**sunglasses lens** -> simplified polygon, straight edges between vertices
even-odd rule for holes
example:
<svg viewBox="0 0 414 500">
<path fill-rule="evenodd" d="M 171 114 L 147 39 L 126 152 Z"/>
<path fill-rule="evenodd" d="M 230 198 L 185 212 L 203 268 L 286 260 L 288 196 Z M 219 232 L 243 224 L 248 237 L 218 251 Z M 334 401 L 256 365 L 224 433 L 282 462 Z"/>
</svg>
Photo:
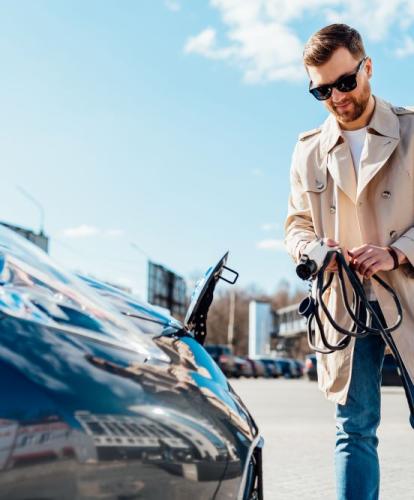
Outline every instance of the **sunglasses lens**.
<svg viewBox="0 0 414 500">
<path fill-rule="evenodd" d="M 329 98 L 331 94 L 332 90 L 331 86 L 325 85 L 327 86 L 322 86 L 311 89 L 310 90 L 310 91 L 314 97 L 318 100 L 325 100 Z"/>
<path fill-rule="evenodd" d="M 342 78 L 337 82 L 336 87 L 340 92 L 349 92 L 355 89 L 357 85 L 356 74 L 352 75 L 346 76 Z"/>
</svg>

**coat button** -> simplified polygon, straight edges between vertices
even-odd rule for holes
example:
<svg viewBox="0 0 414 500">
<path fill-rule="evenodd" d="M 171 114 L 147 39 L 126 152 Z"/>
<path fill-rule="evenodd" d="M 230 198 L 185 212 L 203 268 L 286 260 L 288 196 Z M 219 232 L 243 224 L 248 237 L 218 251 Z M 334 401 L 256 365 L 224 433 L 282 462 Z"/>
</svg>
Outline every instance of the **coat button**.
<svg viewBox="0 0 414 500">
<path fill-rule="evenodd" d="M 330 209 L 330 213 L 333 214 L 336 212 L 336 208 L 335 206 L 331 206 Z"/>
<path fill-rule="evenodd" d="M 395 230 L 391 230 L 389 234 L 391 238 L 395 238 L 397 236 L 397 232 Z"/>
<path fill-rule="evenodd" d="M 320 190 L 324 188 L 324 183 L 318 180 L 315 181 L 316 187 L 319 191 Z"/>
<path fill-rule="evenodd" d="M 383 191 L 381 195 L 384 199 L 389 199 L 391 197 L 391 193 L 388 191 Z"/>
</svg>

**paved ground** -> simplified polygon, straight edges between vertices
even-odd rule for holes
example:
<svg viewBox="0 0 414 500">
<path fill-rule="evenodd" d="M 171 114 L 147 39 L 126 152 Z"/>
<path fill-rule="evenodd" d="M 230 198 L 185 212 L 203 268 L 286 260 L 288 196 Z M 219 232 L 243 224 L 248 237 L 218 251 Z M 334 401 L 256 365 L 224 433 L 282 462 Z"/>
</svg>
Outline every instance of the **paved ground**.
<svg viewBox="0 0 414 500">
<path fill-rule="evenodd" d="M 264 463 L 264 478 L 265 500 L 335 500 L 333 455 L 335 424 L 333 415 L 334 407 L 316 387 L 316 383 L 305 380 L 276 380 L 264 379 L 252 380 L 231 380 L 232 385 L 248 406 L 260 427 L 265 440 Z M 382 421 L 379 431 L 380 444 L 379 449 L 382 473 L 381 500 L 414 500 L 414 432 L 408 422 L 408 409 L 401 387 L 384 387 L 382 394 Z"/>
</svg>

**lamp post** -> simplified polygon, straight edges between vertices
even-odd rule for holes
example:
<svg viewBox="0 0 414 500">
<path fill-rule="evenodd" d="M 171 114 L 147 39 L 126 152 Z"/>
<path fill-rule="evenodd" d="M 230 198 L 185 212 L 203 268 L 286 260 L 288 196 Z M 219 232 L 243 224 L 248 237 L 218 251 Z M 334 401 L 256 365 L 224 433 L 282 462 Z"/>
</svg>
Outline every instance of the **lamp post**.
<svg viewBox="0 0 414 500">
<path fill-rule="evenodd" d="M 41 205 L 39 201 L 35 199 L 32 195 L 23 188 L 20 186 L 16 186 L 19 191 L 28 199 L 35 205 L 36 205 L 40 212 L 40 216 L 41 220 L 40 225 L 40 233 L 38 233 L 44 235 L 44 223 L 45 215 L 43 206 Z"/>
<path fill-rule="evenodd" d="M 229 298 L 230 302 L 229 307 L 229 316 L 228 329 L 227 342 L 230 347 L 233 347 L 234 332 L 235 306 L 235 300 L 236 296 L 234 290 L 229 291 Z"/>
</svg>

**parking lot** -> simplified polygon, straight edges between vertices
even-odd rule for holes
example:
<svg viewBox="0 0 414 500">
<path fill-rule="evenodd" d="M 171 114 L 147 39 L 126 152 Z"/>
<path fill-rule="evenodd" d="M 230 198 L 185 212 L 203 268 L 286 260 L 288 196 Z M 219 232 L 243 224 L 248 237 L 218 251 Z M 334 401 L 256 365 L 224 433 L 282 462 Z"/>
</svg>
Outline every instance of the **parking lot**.
<svg viewBox="0 0 414 500">
<path fill-rule="evenodd" d="M 304 379 L 294 380 L 276 379 L 242 379 L 230 381 L 232 385 L 248 406 L 259 426 L 265 440 L 264 461 L 264 499 L 303 500 L 335 500 L 335 491 L 333 457 L 335 425 L 334 420 L 334 405 L 325 399 L 323 394 L 317 388 L 316 383 Z M 381 484 L 381 500 L 412 500 L 414 496 L 414 432 L 408 422 L 408 410 L 402 387 L 382 387 L 382 421 L 379 431 L 380 444 L 379 449 L 382 473 Z"/>
</svg>

